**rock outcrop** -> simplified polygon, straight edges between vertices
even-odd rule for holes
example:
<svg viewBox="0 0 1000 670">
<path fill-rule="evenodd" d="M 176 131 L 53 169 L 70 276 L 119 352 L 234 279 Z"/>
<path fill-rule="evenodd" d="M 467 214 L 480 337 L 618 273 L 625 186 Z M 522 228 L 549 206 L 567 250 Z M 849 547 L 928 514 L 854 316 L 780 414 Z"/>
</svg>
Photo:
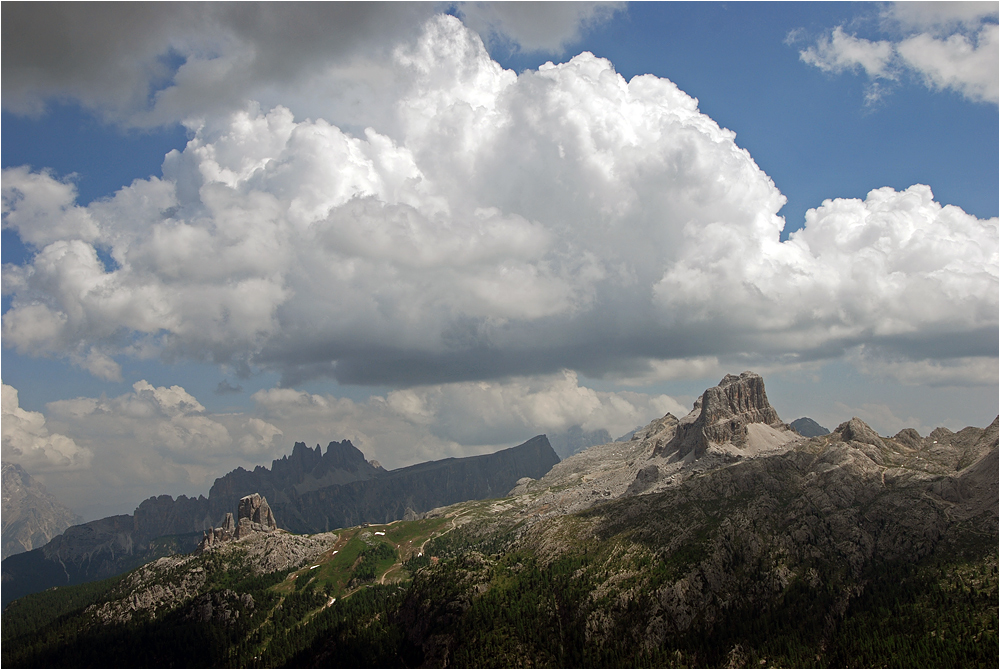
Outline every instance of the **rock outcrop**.
<svg viewBox="0 0 1000 670">
<path fill-rule="evenodd" d="M 839 425 L 833 432 L 844 442 L 856 442 L 880 448 L 885 450 L 886 444 L 878 434 L 859 418 L 853 417 L 852 419 Z"/>
<path fill-rule="evenodd" d="M 203 538 L 198 547 L 199 552 L 217 544 L 242 539 L 256 533 L 267 533 L 278 529 L 274 516 L 265 498 L 256 493 L 240 498 L 238 509 L 238 521 L 235 521 L 231 512 L 227 512 L 221 526 L 204 531 Z"/>
<path fill-rule="evenodd" d="M 230 541 L 237 539 L 236 534 L 237 528 L 233 518 L 232 513 L 227 513 L 220 527 L 211 528 L 204 531 L 202 540 L 198 547 L 198 551 L 203 551 L 209 547 L 221 543 Z"/>
<path fill-rule="evenodd" d="M 237 618 L 236 611 L 252 609 L 256 604 L 244 594 L 237 596 L 231 591 L 206 592 L 213 570 L 225 570 L 235 565 L 247 576 L 258 576 L 305 565 L 330 549 L 339 537 L 332 533 L 304 536 L 281 532 L 256 532 L 243 540 L 219 543 L 211 546 L 209 554 L 199 552 L 163 557 L 142 566 L 123 578 L 110 594 L 110 600 L 87 607 L 87 612 L 104 624 L 121 624 L 129 622 L 136 614 L 151 620 L 180 606 L 186 611 L 181 620 L 230 622 Z"/>
<path fill-rule="evenodd" d="M 680 459 L 692 453 L 695 458 L 700 458 L 711 444 L 730 444 L 739 449 L 747 448 L 749 440 L 749 425 L 760 424 L 784 431 L 791 431 L 790 427 L 783 423 L 768 401 L 762 376 L 748 371 L 738 375 L 726 375 L 718 386 L 707 389 L 695 403 L 692 412 L 679 421 L 676 433 L 671 441 L 656 451 L 654 455 L 677 455 Z"/>
<path fill-rule="evenodd" d="M 236 538 L 238 539 L 254 532 L 269 532 L 278 528 L 272 512 L 265 498 L 255 493 L 240 499 L 238 510 L 238 518 L 236 532 Z"/>
</svg>

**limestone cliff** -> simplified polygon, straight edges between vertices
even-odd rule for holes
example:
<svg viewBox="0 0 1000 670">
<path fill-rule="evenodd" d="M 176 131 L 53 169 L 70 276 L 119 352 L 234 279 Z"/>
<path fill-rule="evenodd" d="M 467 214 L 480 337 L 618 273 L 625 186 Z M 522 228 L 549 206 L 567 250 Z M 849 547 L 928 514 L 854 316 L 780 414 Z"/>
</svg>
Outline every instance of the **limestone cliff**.
<svg viewBox="0 0 1000 670">
<path fill-rule="evenodd" d="M 679 421 L 676 434 L 672 440 L 656 451 L 653 455 L 669 455 L 675 453 L 682 458 L 693 452 L 695 458 L 701 457 L 711 444 L 730 444 L 740 450 L 748 446 L 750 424 L 760 424 L 786 431 L 792 430 L 779 417 L 768 401 L 762 377 L 755 373 L 747 371 L 738 376 L 727 374 L 717 386 L 707 389 L 696 402 L 691 413 Z"/>
</svg>

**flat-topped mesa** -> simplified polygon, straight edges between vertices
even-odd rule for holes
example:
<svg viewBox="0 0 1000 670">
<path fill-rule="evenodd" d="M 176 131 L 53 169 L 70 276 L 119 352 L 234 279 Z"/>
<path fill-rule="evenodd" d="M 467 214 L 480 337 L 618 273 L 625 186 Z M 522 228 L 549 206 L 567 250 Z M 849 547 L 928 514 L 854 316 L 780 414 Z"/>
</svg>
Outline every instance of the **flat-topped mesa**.
<svg viewBox="0 0 1000 670">
<path fill-rule="evenodd" d="M 243 538 L 254 533 L 274 531 L 278 528 L 273 514 L 265 498 L 256 493 L 244 497 L 239 501 L 238 512 L 238 523 L 231 512 L 227 513 L 221 526 L 204 531 L 203 538 L 198 547 L 198 551 L 203 551 L 209 547 L 221 543 Z"/>
<path fill-rule="evenodd" d="M 679 421 L 675 435 L 670 441 L 655 451 L 654 455 L 671 455 L 675 452 L 682 458 L 693 452 L 695 458 L 701 457 L 710 444 L 730 444 L 741 449 L 746 447 L 748 442 L 748 425 L 753 424 L 763 424 L 782 431 L 791 430 L 780 418 L 768 401 L 762 376 L 747 370 L 738 376 L 727 374 L 718 386 L 707 389 L 695 403 L 692 412 Z"/>
</svg>

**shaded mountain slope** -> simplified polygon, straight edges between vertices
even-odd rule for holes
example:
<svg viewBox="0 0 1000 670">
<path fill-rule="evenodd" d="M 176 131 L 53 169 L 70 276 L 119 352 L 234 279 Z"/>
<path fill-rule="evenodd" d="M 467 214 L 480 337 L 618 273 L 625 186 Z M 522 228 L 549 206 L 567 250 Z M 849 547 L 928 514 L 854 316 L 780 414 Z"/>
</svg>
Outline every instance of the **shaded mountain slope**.
<svg viewBox="0 0 1000 670">
<path fill-rule="evenodd" d="M 807 417 L 802 417 L 791 422 L 790 426 L 800 434 L 805 437 L 817 437 L 831 433 L 828 429 L 820 425 L 812 419 Z"/>
</svg>

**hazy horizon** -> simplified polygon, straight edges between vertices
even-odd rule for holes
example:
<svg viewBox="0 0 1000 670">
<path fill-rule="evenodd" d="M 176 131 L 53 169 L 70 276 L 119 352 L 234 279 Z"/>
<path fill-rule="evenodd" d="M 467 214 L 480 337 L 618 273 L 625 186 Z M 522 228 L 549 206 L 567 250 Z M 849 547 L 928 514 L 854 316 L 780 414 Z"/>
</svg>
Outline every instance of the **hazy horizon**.
<svg viewBox="0 0 1000 670">
<path fill-rule="evenodd" d="M 150 495 L 206 495 L 213 480 L 238 466 L 268 465 L 301 441 L 310 446 L 347 439 L 389 469 L 440 458 L 485 453 L 577 427 L 621 435 L 668 412 L 683 416 L 701 391 L 747 369 L 763 375 L 771 403 L 785 422 L 807 416 L 830 428 L 856 415 L 881 433 L 989 425 L 998 408 L 998 35 L 996 3 L 843 4 L 815 3 L 210 4 L 47 5 L 3 3 L 3 460 L 19 463 L 61 500 L 88 519 L 131 510 Z"/>
</svg>

